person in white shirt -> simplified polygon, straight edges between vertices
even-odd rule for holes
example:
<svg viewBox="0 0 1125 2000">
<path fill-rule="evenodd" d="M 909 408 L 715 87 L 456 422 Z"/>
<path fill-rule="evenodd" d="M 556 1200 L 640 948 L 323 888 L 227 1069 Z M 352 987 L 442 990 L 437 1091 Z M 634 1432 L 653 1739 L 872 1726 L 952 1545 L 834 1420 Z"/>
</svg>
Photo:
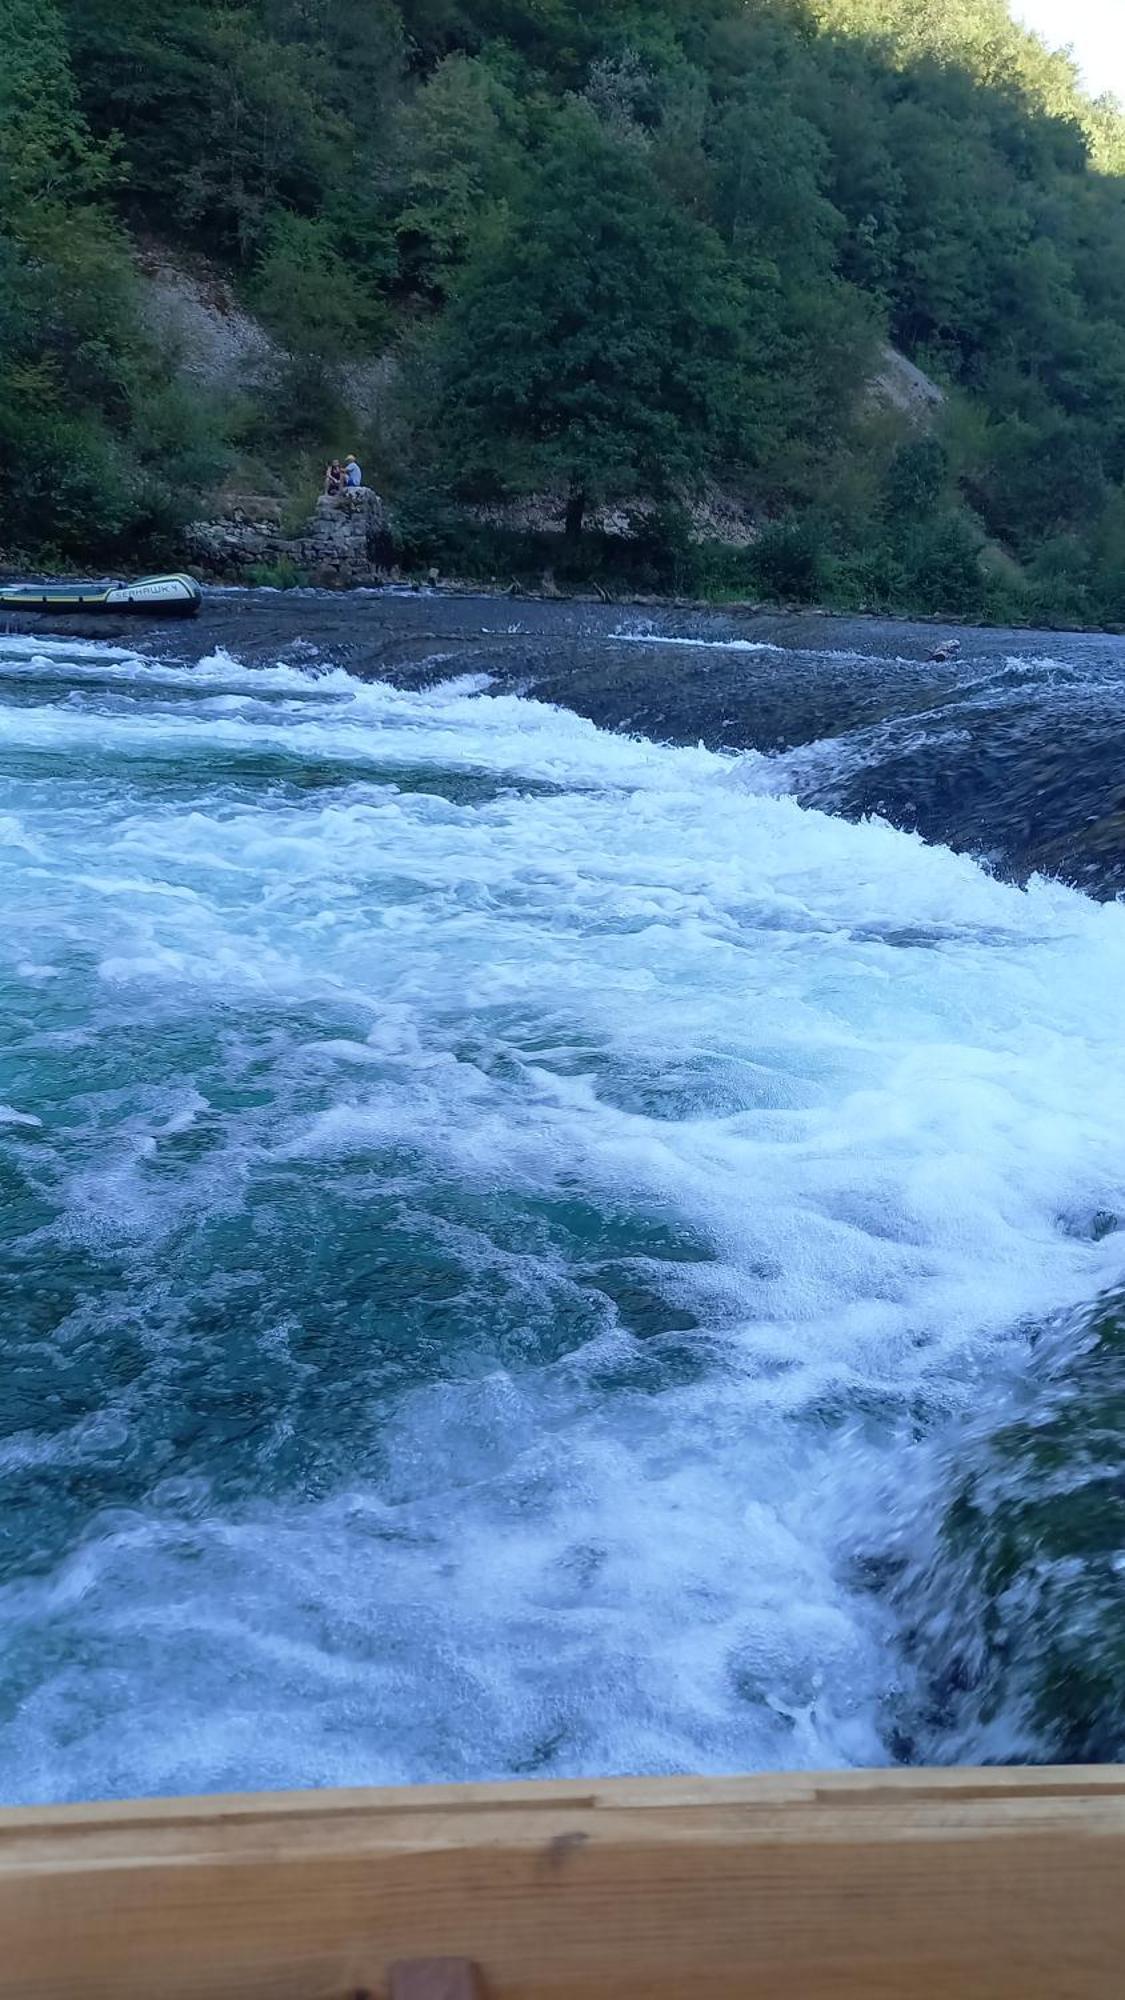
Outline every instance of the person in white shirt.
<svg viewBox="0 0 1125 2000">
<path fill-rule="evenodd" d="M 350 489 L 361 487 L 363 483 L 363 477 L 361 468 L 353 455 L 349 454 L 346 458 L 344 472 L 346 486 Z"/>
</svg>

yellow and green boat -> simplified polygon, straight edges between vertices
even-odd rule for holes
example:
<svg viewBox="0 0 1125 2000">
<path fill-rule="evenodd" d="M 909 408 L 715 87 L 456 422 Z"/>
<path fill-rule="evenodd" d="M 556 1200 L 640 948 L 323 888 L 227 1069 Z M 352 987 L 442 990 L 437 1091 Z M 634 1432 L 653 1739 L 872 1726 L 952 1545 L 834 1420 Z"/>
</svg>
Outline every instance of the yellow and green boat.
<svg viewBox="0 0 1125 2000">
<path fill-rule="evenodd" d="M 119 613 L 166 617 L 191 617 L 197 615 L 203 598 L 199 585 L 190 575 L 180 573 L 145 577 L 131 581 L 79 583 L 28 584 L 0 587 L 0 609 L 53 615 Z"/>
</svg>

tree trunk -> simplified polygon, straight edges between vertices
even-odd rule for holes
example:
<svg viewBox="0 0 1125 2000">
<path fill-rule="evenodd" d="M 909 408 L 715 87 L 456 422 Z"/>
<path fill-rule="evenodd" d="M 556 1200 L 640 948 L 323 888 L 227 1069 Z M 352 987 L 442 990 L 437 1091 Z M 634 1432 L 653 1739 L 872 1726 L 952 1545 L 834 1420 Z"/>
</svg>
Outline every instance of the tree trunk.
<svg viewBox="0 0 1125 2000">
<path fill-rule="evenodd" d="M 587 505 L 587 495 L 581 487 L 572 486 L 568 493 L 565 522 L 565 534 L 568 541 L 575 541 L 581 536 Z"/>
</svg>

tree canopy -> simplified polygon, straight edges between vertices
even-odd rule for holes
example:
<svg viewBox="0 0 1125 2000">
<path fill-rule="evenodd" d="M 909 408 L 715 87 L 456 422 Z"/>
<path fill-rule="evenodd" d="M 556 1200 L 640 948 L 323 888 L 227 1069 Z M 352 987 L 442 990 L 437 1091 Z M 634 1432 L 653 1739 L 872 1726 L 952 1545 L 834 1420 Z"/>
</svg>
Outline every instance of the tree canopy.
<svg viewBox="0 0 1125 2000">
<path fill-rule="evenodd" d="M 1113 101 L 1090 102 L 1071 63 L 1017 26 L 1004 0 L 386 0 L 95 0 L 0 0 L 6 62 L 0 77 L 0 540 L 78 554 L 158 537 L 254 433 L 256 453 L 291 471 L 361 361 L 381 357 L 402 383 L 398 406 L 364 442 L 380 480 L 464 503 L 548 489 L 568 502 L 572 530 L 594 500 L 687 509 L 704 483 L 718 481 L 763 523 L 762 556 L 744 585 L 805 571 L 842 600 L 1121 621 L 1125 613 L 1125 117 Z M 191 259 L 202 254 L 262 317 L 316 396 L 251 382 L 222 408 L 187 394 L 142 327 L 135 262 L 153 242 Z M 929 455 L 911 457 L 916 427 L 866 393 L 888 341 L 937 380 L 945 396 Z"/>
<path fill-rule="evenodd" d="M 652 178 L 641 155 L 610 137 L 595 114 L 583 105 L 561 123 L 506 231 L 473 262 L 443 324 L 441 421 L 446 458 L 466 492 L 565 488 L 571 529 L 578 531 L 590 501 L 664 498 L 725 463 L 739 463 L 745 449 L 748 307 L 719 235 L 686 217 Z"/>
</svg>

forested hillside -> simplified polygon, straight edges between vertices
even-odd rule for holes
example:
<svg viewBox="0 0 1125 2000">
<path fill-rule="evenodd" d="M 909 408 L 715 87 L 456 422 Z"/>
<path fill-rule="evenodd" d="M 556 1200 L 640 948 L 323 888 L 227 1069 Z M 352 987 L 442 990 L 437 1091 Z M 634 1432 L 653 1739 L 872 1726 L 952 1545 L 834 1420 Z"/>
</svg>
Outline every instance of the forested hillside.
<svg viewBox="0 0 1125 2000">
<path fill-rule="evenodd" d="M 1002 0 L 361 0 L 0 0 L 0 542 L 9 550 L 106 561 L 173 549 L 178 526 L 225 476 L 304 489 L 331 450 L 354 445 L 393 503 L 404 560 L 497 564 L 496 533 L 477 527 L 465 504 L 550 492 L 566 515 L 555 566 L 575 577 L 619 564 L 637 583 L 979 615 L 1125 622 L 1125 116 L 1083 97 L 1071 66 L 1013 25 Z M 281 359 L 231 397 L 190 392 L 144 330 L 136 295 L 135 248 L 153 243 L 217 265 L 275 336 Z M 941 383 L 947 398 L 937 421 L 917 426 L 864 393 L 888 339 Z M 688 510 L 707 485 L 738 498 L 761 524 L 750 550 L 693 544 Z M 396 389 L 366 433 L 346 408 L 347 363 L 393 354 Z M 635 535 L 611 548 L 588 525 L 607 501 L 635 513 Z"/>
</svg>

